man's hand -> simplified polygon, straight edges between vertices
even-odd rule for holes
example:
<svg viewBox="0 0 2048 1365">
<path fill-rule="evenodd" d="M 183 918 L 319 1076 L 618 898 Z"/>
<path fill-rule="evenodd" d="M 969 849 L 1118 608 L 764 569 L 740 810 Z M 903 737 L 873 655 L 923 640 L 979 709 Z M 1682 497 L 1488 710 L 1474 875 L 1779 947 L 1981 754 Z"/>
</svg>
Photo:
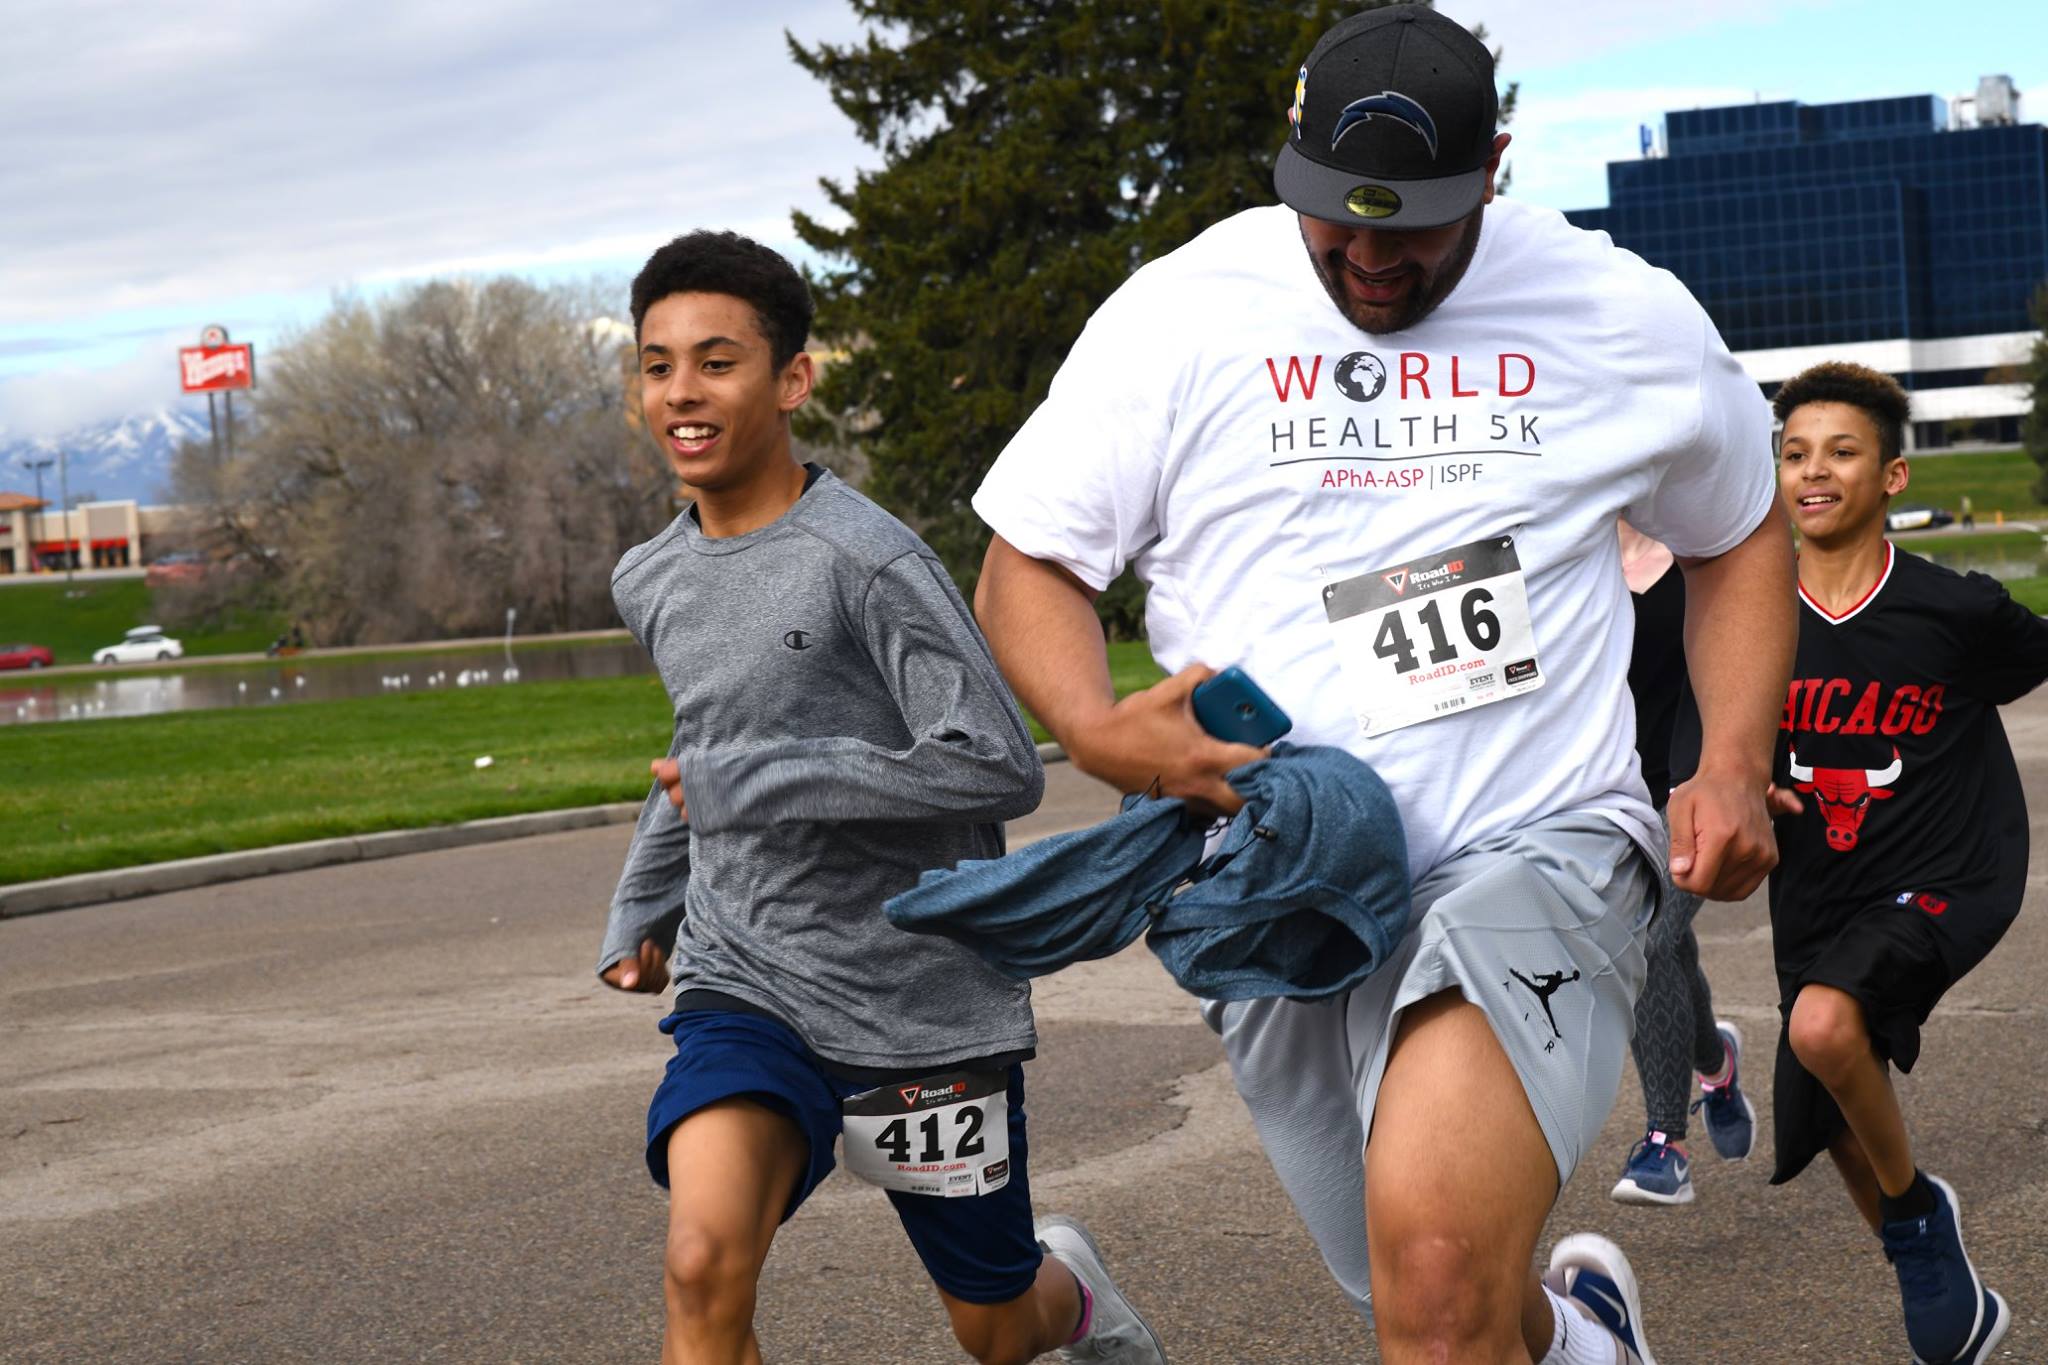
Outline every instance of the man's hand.
<svg viewBox="0 0 2048 1365">
<path fill-rule="evenodd" d="M 1200 816 L 1234 815 L 1244 803 L 1224 778 L 1228 772 L 1266 756 L 1266 750 L 1217 740 L 1201 728 L 1192 711 L 1191 694 L 1196 686 L 1214 675 L 1214 669 L 1195 663 L 1146 690 L 1122 698 L 1073 738 L 1068 748 L 1078 767 L 1126 792 L 1154 791 L 1160 796 L 1181 798 Z"/>
<path fill-rule="evenodd" d="M 664 788 L 668 798 L 678 811 L 681 818 L 686 821 L 689 817 L 684 795 L 680 783 L 679 762 L 673 759 L 663 759 L 650 762 L 650 770 L 657 781 Z"/>
<path fill-rule="evenodd" d="M 1804 806 L 1795 793 L 1768 784 L 1760 791 L 1754 780 L 1703 773 L 1672 791 L 1668 808 L 1672 832 L 1669 870 L 1675 887 L 1717 901 L 1741 901 L 1751 894 L 1777 865 L 1778 854 L 1771 822 L 1774 815 L 1798 813 Z"/>
<path fill-rule="evenodd" d="M 606 984 L 618 990 L 640 993 L 656 993 L 664 990 L 670 981 L 666 966 L 667 953 L 655 940 L 647 939 L 640 944 L 636 957 L 624 958 L 602 971 L 601 978 Z"/>
</svg>

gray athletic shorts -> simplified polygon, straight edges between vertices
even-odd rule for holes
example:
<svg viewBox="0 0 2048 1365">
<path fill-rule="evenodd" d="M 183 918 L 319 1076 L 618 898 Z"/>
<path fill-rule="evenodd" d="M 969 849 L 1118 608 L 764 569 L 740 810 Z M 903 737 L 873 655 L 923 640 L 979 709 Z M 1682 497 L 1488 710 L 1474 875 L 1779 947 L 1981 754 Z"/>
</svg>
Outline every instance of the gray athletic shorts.
<svg viewBox="0 0 2048 1365">
<path fill-rule="evenodd" d="M 1414 888 L 1415 927 L 1370 979 L 1338 1001 L 1307 1003 L 1275 999 L 1204 1005 L 1204 1018 L 1221 1033 L 1234 1076 L 1271 1162 L 1335 1278 L 1363 1313 L 1371 1314 L 1364 1211 L 1363 1153 L 1397 1015 L 1409 1005 L 1451 988 L 1482 1008 L 1511 1060 L 1553 1154 L 1561 1186 L 1596 1139 L 1614 1103 L 1646 967 L 1641 945 L 1660 885 L 1651 859 L 1615 824 L 1597 815 L 1555 816 L 1468 848 L 1424 877 Z"/>
</svg>

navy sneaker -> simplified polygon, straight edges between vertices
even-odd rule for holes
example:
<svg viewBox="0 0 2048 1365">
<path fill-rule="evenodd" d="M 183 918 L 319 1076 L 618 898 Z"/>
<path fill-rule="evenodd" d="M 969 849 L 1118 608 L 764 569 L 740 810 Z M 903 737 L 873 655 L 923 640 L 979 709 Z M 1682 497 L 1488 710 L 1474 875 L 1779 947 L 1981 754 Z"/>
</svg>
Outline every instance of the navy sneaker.
<svg viewBox="0 0 2048 1365">
<path fill-rule="evenodd" d="M 1888 1222 L 1880 1228 L 1884 1251 L 1898 1278 L 1907 1334 L 1916 1365 L 1947 1365 L 1951 1362 L 1982 1362 L 2004 1333 L 2010 1318 L 2002 1299 L 1986 1290 L 1965 1252 L 1960 1227 L 1960 1208 L 1953 1188 L 1943 1179 L 1929 1176 L 1936 1197 L 1936 1209 L 1925 1217 Z"/>
<path fill-rule="evenodd" d="M 1621 1179 L 1611 1191 L 1611 1199 L 1626 1204 L 1651 1205 L 1674 1205 L 1694 1202 L 1695 1195 L 1690 1176 L 1690 1158 L 1682 1149 L 1671 1143 L 1665 1133 L 1652 1129 L 1632 1148 Z"/>
<path fill-rule="evenodd" d="M 1726 1160 L 1745 1161 L 1753 1151 L 1755 1135 L 1755 1109 L 1748 1096 L 1740 1088 L 1739 1066 L 1742 1047 L 1741 1033 L 1731 1021 L 1716 1020 L 1716 1030 L 1724 1043 L 1729 1067 L 1728 1081 L 1719 1086 L 1701 1085 L 1702 1095 L 1691 1107 L 1691 1113 L 1703 1113 L 1706 1130 L 1717 1153 Z"/>
<path fill-rule="evenodd" d="M 1955 1356 L 1952 1365 L 1978 1365 L 1991 1360 L 1993 1351 L 2004 1337 L 2011 1321 L 2005 1301 L 1995 1291 L 1985 1290 L 1979 1329 L 1960 1355 Z"/>
<path fill-rule="evenodd" d="M 1596 1234 L 1583 1233 L 1564 1238 L 1554 1247 L 1543 1283 L 1553 1292 L 1588 1309 L 1596 1322 L 1613 1336 L 1622 1349 L 1619 1365 L 1657 1365 L 1644 1338 L 1639 1290 L 1627 1258 L 1614 1243 Z"/>
</svg>

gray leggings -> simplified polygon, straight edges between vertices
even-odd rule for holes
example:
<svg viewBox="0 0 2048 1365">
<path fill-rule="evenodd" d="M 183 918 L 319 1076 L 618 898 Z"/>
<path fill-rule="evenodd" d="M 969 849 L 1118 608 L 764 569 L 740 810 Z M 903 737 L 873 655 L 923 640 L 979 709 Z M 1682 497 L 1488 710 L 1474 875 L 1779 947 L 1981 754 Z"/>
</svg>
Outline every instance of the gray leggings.
<svg viewBox="0 0 2048 1365">
<path fill-rule="evenodd" d="M 1691 926 L 1702 899 L 1666 883 L 1664 898 L 1652 920 L 1645 945 L 1646 979 L 1634 1009 L 1635 1027 L 1632 1049 L 1644 1093 L 1648 1128 L 1664 1132 L 1674 1140 L 1685 1137 L 1693 1074 L 1717 1072 L 1724 1061 L 1724 1046 L 1716 1030 L 1710 989 L 1699 965 L 1697 940 Z"/>
</svg>

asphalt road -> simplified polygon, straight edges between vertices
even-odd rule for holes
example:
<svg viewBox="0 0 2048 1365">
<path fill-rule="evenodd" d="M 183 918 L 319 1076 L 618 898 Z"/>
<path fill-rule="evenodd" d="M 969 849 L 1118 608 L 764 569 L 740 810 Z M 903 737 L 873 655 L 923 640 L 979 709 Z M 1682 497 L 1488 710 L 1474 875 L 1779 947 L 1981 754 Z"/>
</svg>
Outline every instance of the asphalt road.
<svg viewBox="0 0 2048 1365">
<path fill-rule="evenodd" d="M 627 1361 L 656 1358 L 664 1201 L 641 1167 L 644 1103 L 668 1053 L 655 1000 L 606 992 L 591 973 L 604 905 L 628 832 L 617 826 L 281 876 L 0 923 L 0 1359 L 8 1362 Z M 1211 1036 L 1143 948 L 1042 982 L 1037 997 L 1044 1046 L 1028 1072 L 1035 1202 L 1085 1217 L 1178 1362 L 1376 1360 L 1368 1330 L 1335 1293 L 1264 1161 Z M 1698 1204 L 1677 1210 L 1623 1209 L 1605 1197 L 1641 1121 L 1631 1073 L 1601 1153 L 1564 1192 L 1547 1238 L 1593 1228 L 1621 1242 L 1644 1280 L 1650 1341 L 1662 1362 L 1905 1362 L 1891 1272 L 1825 1170 L 1772 1191 L 1766 1156 L 1729 1166 L 1699 1143 Z M 2048 975 L 2048 927 L 2037 873 L 2027 911 L 1990 962 L 1961 984 L 1930 1024 L 1920 1069 L 1900 1085 L 1923 1161 L 1962 1192 L 1972 1253 L 2017 1319 L 1999 1360 L 2048 1362 L 2048 1038 L 2038 982 Z M 882 1196 L 837 1174 L 777 1240 L 757 1316 L 772 1361 L 957 1361 L 937 1305 Z M 1776 1034 L 1766 917 L 1758 902 L 1703 910 L 1698 928 L 1721 1011 L 1744 1024 L 1768 1133 L 1768 1056 Z M 1083 824 L 1112 810 L 1109 793 L 1059 764 L 1046 808 L 1017 832 Z M 2038 817 L 2048 810 L 2048 699 L 2008 711 Z"/>
</svg>

